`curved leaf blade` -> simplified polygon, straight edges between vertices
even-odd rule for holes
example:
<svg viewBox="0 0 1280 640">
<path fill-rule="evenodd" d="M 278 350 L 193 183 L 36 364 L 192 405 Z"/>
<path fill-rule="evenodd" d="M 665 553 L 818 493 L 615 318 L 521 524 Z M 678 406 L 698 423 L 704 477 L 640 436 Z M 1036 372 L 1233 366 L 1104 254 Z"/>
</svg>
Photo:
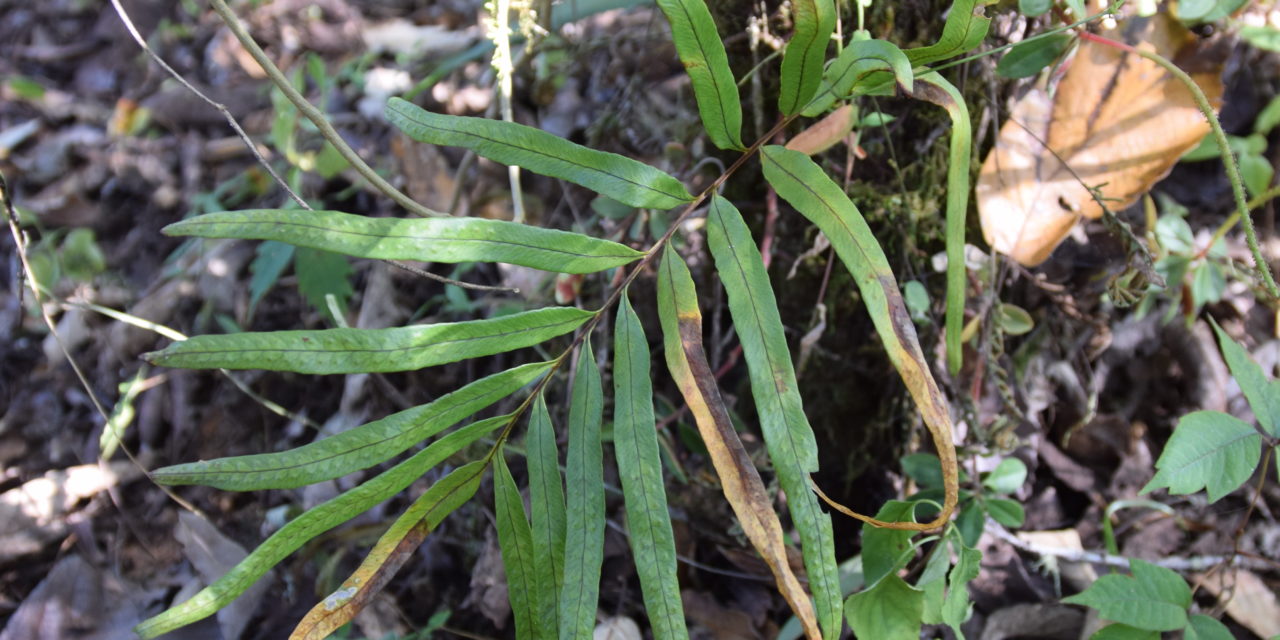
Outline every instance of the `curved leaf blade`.
<svg viewBox="0 0 1280 640">
<path fill-rule="evenodd" d="M 790 115 L 802 109 L 814 95 L 820 85 L 827 47 L 835 26 L 836 14 L 833 0 L 797 0 L 792 3 L 793 20 L 795 27 L 793 36 L 785 47 L 781 67 L 781 82 L 778 109 L 785 115 Z"/>
<path fill-rule="evenodd" d="M 1166 486 L 1172 494 L 1189 494 L 1205 489 L 1212 504 L 1250 479 L 1261 457 L 1262 438 L 1254 427 L 1228 414 L 1212 411 L 1197 411 L 1182 417 L 1156 463 L 1157 473 L 1140 492 L 1144 493 Z"/>
<path fill-rule="evenodd" d="M 544 397 L 540 394 L 533 403 L 526 442 L 530 491 L 534 575 L 537 589 L 538 624 L 543 625 L 542 634 L 554 638 L 559 628 L 559 597 L 563 588 L 565 559 L 566 506 L 555 435 Z"/>
<path fill-rule="evenodd" d="M 658 0 L 658 4 L 670 23 L 677 52 L 691 80 L 703 125 L 713 144 L 722 149 L 744 149 L 741 137 L 741 102 L 736 82 L 729 67 L 727 55 L 711 14 L 703 0 Z"/>
<path fill-rule="evenodd" d="M 1102 618 L 1150 631 L 1170 631 L 1183 628 L 1187 623 L 1187 607 L 1191 604 L 1192 594 L 1188 585 L 1176 572 L 1135 558 L 1130 560 L 1131 576 L 1112 574 L 1103 576 L 1081 593 L 1062 599 L 1063 603 L 1083 605 L 1097 609 Z"/>
<path fill-rule="evenodd" d="M 920 76 L 914 89 L 909 92 L 911 96 L 937 105 L 947 110 L 952 122 L 952 129 L 948 157 L 945 248 L 947 257 L 947 277 L 945 323 L 945 345 L 949 373 L 954 376 L 958 374 L 962 365 L 962 337 L 966 291 L 966 270 L 964 256 L 965 225 L 970 193 L 970 154 L 972 139 L 970 115 L 963 97 L 955 86 L 936 73 L 932 72 Z"/>
<path fill-rule="evenodd" d="M 858 638 L 874 638 L 888 640 L 913 640 L 920 636 L 921 623 L 924 612 L 924 593 L 908 584 L 896 575 L 888 575 L 871 588 L 852 595 L 846 600 L 845 611 L 850 627 Z"/>
<path fill-rule="evenodd" d="M 761 478 L 734 429 L 705 355 L 702 340 L 702 320 L 693 281 L 683 260 L 668 246 L 659 269 L 658 304 L 668 368 L 689 407 L 721 482 L 723 491 L 748 538 L 773 572 L 778 589 L 800 621 L 807 637 L 814 640 L 822 637 L 812 602 L 790 567 L 781 525 Z"/>
<path fill-rule="evenodd" d="M 822 511 L 809 485 L 809 473 L 818 470 L 818 454 L 815 436 L 805 414 L 775 297 L 761 256 L 737 208 L 717 194 L 709 206 L 707 217 L 708 242 L 729 301 L 729 308 L 747 361 L 752 391 L 771 459 L 801 538 L 804 559 L 821 626 L 828 638 L 838 636 L 841 624 L 841 592 L 835 556 L 831 517 Z"/>
<path fill-rule="evenodd" d="M 781 196 L 823 231 L 854 278 L 889 357 L 913 398 L 934 441 L 944 470 L 945 499 L 942 511 L 934 521 L 920 524 L 880 522 L 866 516 L 853 516 L 876 525 L 917 530 L 933 529 L 945 524 L 954 510 L 958 493 L 957 465 L 948 403 L 934 380 L 924 356 L 913 324 L 885 255 L 856 206 L 819 166 L 803 154 L 777 146 L 765 146 L 761 152 L 765 177 Z"/>
<path fill-rule="evenodd" d="M 508 599 L 510 604 L 518 638 L 533 638 L 550 637 L 543 634 L 543 628 L 537 624 L 537 614 L 535 607 L 537 589 L 534 580 L 532 533 L 520 492 L 506 462 L 503 452 L 499 451 L 495 455 L 494 496 L 498 535 L 508 588 Z"/>
<path fill-rule="evenodd" d="M 432 467 L 489 433 L 508 423 L 513 417 L 509 415 L 479 421 L 445 436 L 421 451 L 365 483 L 305 512 L 274 533 L 229 572 L 188 600 L 140 623 L 135 630 L 144 640 L 148 640 L 209 616 L 229 604 L 275 565 L 314 537 L 351 519 L 403 490 Z"/>
<path fill-rule="evenodd" d="M 380 538 L 355 572 L 333 593 L 311 609 L 290 635 L 290 640 L 323 640 L 339 628 L 352 620 L 390 580 L 444 518 L 472 498 L 478 489 L 487 466 L 485 460 L 476 460 L 459 468 L 437 482 L 413 503 Z"/>
<path fill-rule="evenodd" d="M 908 92 L 912 90 L 914 77 L 911 62 L 900 48 L 888 41 L 877 39 L 859 40 L 855 39 L 848 43 L 840 54 L 824 71 L 819 91 L 803 110 L 803 116 L 814 117 L 826 111 L 835 101 L 857 95 L 891 89 L 889 82 L 895 82 Z"/>
<path fill-rule="evenodd" d="M 572 391 L 569 418 L 569 442 L 566 460 L 567 505 L 565 546 L 573 553 L 566 553 L 563 588 L 560 599 L 559 638 L 584 640 L 592 638 L 596 619 L 603 552 L 605 517 L 605 501 L 603 485 L 603 459 L 601 437 L 603 398 L 601 377 L 588 340 L 580 349 Z"/>
<path fill-rule="evenodd" d="M 243 491 L 277 488 L 294 488 L 334 478 L 381 463 L 419 442 L 508 396 L 544 374 L 551 367 L 550 363 L 530 363 L 475 381 L 426 405 L 421 405 L 287 451 L 217 459 L 164 467 L 151 473 L 157 482 L 172 485 L 200 484 L 226 490 Z"/>
<path fill-rule="evenodd" d="M 950 9 L 939 41 L 933 45 L 906 50 L 905 53 L 915 67 L 925 66 L 941 60 L 965 53 L 979 46 L 986 37 L 991 21 L 985 14 L 981 0 L 955 0 Z"/>
<path fill-rule="evenodd" d="M 143 356 L 151 363 L 168 367 L 201 369 L 256 369 L 314 374 L 335 374 L 402 371 L 413 370 L 524 348 L 572 331 L 594 316 L 594 312 L 568 307 L 552 307 L 488 319 L 380 329 L 337 328 L 322 330 L 300 330 L 203 335 L 172 343 L 166 349 Z"/>
<path fill-rule="evenodd" d="M 643 253 L 620 244 L 576 233 L 537 227 L 506 221 L 475 218 L 376 218 L 335 211 L 312 211 L 269 209 L 253 209 L 212 213 L 194 217 L 167 226 L 162 230 L 166 235 L 267 240 L 287 243 L 362 258 L 450 263 L 473 262 L 502 262 L 548 271 L 578 274 L 595 272 L 626 264 L 642 257 Z"/>
<path fill-rule="evenodd" d="M 688 639 L 678 581 L 675 545 L 665 492 L 654 415 L 648 344 L 638 317 L 624 291 L 615 326 L 614 387 L 614 450 L 623 490 L 631 545 L 646 607 L 655 640 Z"/>
<path fill-rule="evenodd" d="M 467 148 L 486 158 L 508 165 L 515 165 L 536 173 L 570 181 L 626 204 L 640 208 L 670 209 L 692 201 L 692 197 L 678 180 L 655 168 L 623 156 L 589 149 L 535 128 L 503 121 L 442 115 L 429 112 L 399 98 L 393 98 L 387 103 L 386 116 L 390 122 L 415 141 Z"/>
</svg>

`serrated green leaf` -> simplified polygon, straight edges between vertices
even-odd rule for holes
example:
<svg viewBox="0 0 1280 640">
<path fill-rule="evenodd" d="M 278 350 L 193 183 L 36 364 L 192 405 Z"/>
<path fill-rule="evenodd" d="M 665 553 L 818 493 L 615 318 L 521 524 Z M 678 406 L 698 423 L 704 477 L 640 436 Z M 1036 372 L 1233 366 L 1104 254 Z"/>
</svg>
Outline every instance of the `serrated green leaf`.
<svg viewBox="0 0 1280 640">
<path fill-rule="evenodd" d="M 290 640 L 324 640 L 355 617 L 385 586 L 428 536 L 446 517 L 474 496 L 487 469 L 486 460 L 477 460 L 460 467 L 435 483 L 423 494 L 417 498 L 380 538 L 358 568 L 335 592 L 313 607 L 290 635 Z"/>
<path fill-rule="evenodd" d="M 890 573 L 871 588 L 851 596 L 845 602 L 845 612 L 850 626 L 856 637 L 880 640 L 919 640 L 923 611 L 923 592 L 913 588 L 896 575 Z"/>
<path fill-rule="evenodd" d="M 676 577 L 676 553 L 662 474 L 654 415 L 648 344 L 639 320 L 624 290 L 616 321 L 614 368 L 614 450 L 625 501 L 630 542 L 648 616 L 655 640 L 688 638 L 679 587 Z"/>
<path fill-rule="evenodd" d="M 658 0 L 658 4 L 671 25 L 673 42 L 692 84 L 704 128 L 712 142 L 721 149 L 744 149 L 740 131 L 742 116 L 738 88 L 728 64 L 727 54 L 707 5 L 703 0 Z"/>
<path fill-rule="evenodd" d="M 826 111 L 836 101 L 882 88 L 891 89 L 890 83 L 895 82 L 909 91 L 913 88 L 914 80 L 911 63 L 901 49 L 888 41 L 876 39 L 864 40 L 855 39 L 849 42 L 839 55 L 824 71 L 818 92 L 803 110 L 803 116 L 814 117 Z"/>
<path fill-rule="evenodd" d="M 948 161 L 945 246 L 947 258 L 947 279 L 944 335 L 949 374 L 957 376 L 962 366 L 962 339 L 967 281 L 964 255 L 966 218 L 970 190 L 970 161 L 972 138 L 970 117 L 964 98 L 956 87 L 936 73 L 930 72 L 916 78 L 915 89 L 909 92 L 913 97 L 936 104 L 946 110 L 952 122 Z"/>
<path fill-rule="evenodd" d="M 413 370 L 524 348 L 572 331 L 588 320 L 595 313 L 570 307 L 551 307 L 490 319 L 379 329 L 338 328 L 323 330 L 301 330 L 204 335 L 173 343 L 162 351 L 149 353 L 144 356 L 151 363 L 169 367 L 203 369 L 257 369 L 315 374 L 386 372 Z"/>
<path fill-rule="evenodd" d="M 603 554 L 605 515 L 602 450 L 600 430 L 602 420 L 603 402 L 601 377 L 589 341 L 585 341 L 580 350 L 571 396 L 569 419 L 569 442 L 566 460 L 566 480 L 567 492 L 564 584 L 560 599 L 559 639 L 591 639 L 595 625 Z"/>
<path fill-rule="evenodd" d="M 503 452 L 499 451 L 494 458 L 494 505 L 498 535 L 505 572 L 509 602 L 515 622 L 516 634 L 518 638 L 543 638 L 543 627 L 537 623 L 538 613 L 535 609 L 537 598 L 537 587 L 534 579 L 532 535 L 520 492 L 508 467 Z"/>
<path fill-rule="evenodd" d="M 266 241 L 257 246 L 254 260 L 250 264 L 251 279 L 249 284 L 250 300 L 250 315 L 264 295 L 272 288 L 292 262 L 296 249 L 293 245 L 275 241 Z"/>
<path fill-rule="evenodd" d="M 374 218 L 335 211 L 312 211 L 262 209 L 211 213 L 174 223 L 162 229 L 166 235 L 271 240 L 363 258 L 451 263 L 472 262 L 501 262 L 561 273 L 590 273 L 626 264 L 642 257 L 642 253 L 620 244 L 580 234 L 536 227 L 505 221 L 474 218 Z"/>
<path fill-rule="evenodd" d="M 1058 59 L 1072 45 L 1073 37 L 1065 32 L 1014 45 L 1000 60 L 996 69 L 998 75 L 1007 78 L 1026 78 L 1035 75 Z"/>
<path fill-rule="evenodd" d="M 820 86 L 827 47 L 836 22 L 836 13 L 833 0 L 797 0 L 791 3 L 794 33 L 784 49 L 780 80 L 779 110 L 787 116 L 804 108 Z"/>
<path fill-rule="evenodd" d="M 715 195 L 709 206 L 707 217 L 708 242 L 722 283 L 728 295 L 729 307 L 748 367 L 752 391 L 771 459 L 801 537 L 803 553 L 821 627 L 826 635 L 839 635 L 841 597 L 830 516 L 822 511 L 809 486 L 809 474 L 818 470 L 816 439 L 804 411 L 776 300 L 762 258 L 740 213 L 723 197 Z"/>
<path fill-rule="evenodd" d="M 1021 504 L 1012 500 L 997 498 L 987 500 L 986 505 L 989 515 L 1004 527 L 1015 528 L 1021 527 L 1025 521 L 1025 512 Z"/>
<path fill-rule="evenodd" d="M 1171 494 L 1187 494 L 1206 489 L 1211 503 L 1235 490 L 1251 476 L 1259 461 L 1261 452 L 1261 435 L 1251 426 L 1227 414 L 1211 411 L 1197 411 L 1182 417 L 1156 463 L 1158 471 L 1142 490 L 1141 494 L 1167 486 Z"/>
<path fill-rule="evenodd" d="M 1025 482 L 1027 477 L 1027 467 L 1020 459 L 1013 457 L 1002 459 L 995 468 L 983 478 L 983 485 L 996 493 L 1007 494 L 1015 493 Z"/>
<path fill-rule="evenodd" d="M 957 554 L 956 563 L 948 575 L 948 589 L 942 608 L 943 621 L 950 626 L 960 640 L 966 639 L 960 627 L 969 617 L 971 606 L 967 584 L 979 574 L 982 553 L 965 545 L 960 545 Z"/>
<path fill-rule="evenodd" d="M 380 463 L 513 393 L 542 375 L 550 368 L 550 363 L 531 363 L 475 381 L 428 404 L 415 407 L 326 438 L 283 452 L 232 457 L 165 467 L 152 472 L 153 480 L 164 484 L 177 485 L 199 484 L 226 490 L 243 491 L 273 488 L 293 488 L 334 478 Z"/>
<path fill-rule="evenodd" d="M 1274 437 L 1280 437 L 1280 393 L 1273 393 L 1269 387 L 1268 380 L 1261 368 L 1250 356 L 1246 350 L 1232 339 L 1211 317 L 1210 321 L 1218 338 L 1218 342 L 1232 375 L 1236 380 L 1263 430 Z"/>
<path fill-rule="evenodd" d="M 1190 616 L 1189 623 L 1185 631 L 1184 640 L 1234 640 L 1234 636 L 1222 622 L 1208 616 L 1199 614 Z"/>
<path fill-rule="evenodd" d="M 328 316 L 329 311 L 325 296 L 332 295 L 337 299 L 340 309 L 345 312 L 347 303 L 354 291 L 349 278 L 354 271 L 346 256 L 322 250 L 303 248 L 296 253 L 294 263 L 299 291 L 313 308 Z"/>
<path fill-rule="evenodd" d="M 538 623 L 544 627 L 542 633 L 553 638 L 559 630 L 559 598 L 563 587 L 565 560 L 565 497 L 554 430 L 543 395 L 539 394 L 532 407 L 526 441 L 529 476 L 534 570 L 538 594 Z"/>
<path fill-rule="evenodd" d="M 1117 623 L 1113 623 L 1101 628 L 1091 636 L 1089 640 L 1160 640 L 1161 636 L 1160 632 L 1140 629 L 1126 625 Z"/>
<path fill-rule="evenodd" d="M 484 436 L 509 422 L 513 417 L 508 415 L 479 421 L 445 436 L 421 451 L 370 480 L 294 518 L 273 534 L 226 574 L 188 600 L 144 621 L 134 631 L 147 640 L 207 617 L 229 604 L 269 570 L 312 538 L 349 520 L 400 492 L 437 464 Z"/>
<path fill-rule="evenodd" d="M 620 155 L 590 149 L 538 129 L 510 122 L 480 118 L 462 117 L 431 113 L 399 98 L 391 98 L 384 112 L 390 122 L 415 141 L 467 148 L 484 157 L 503 164 L 519 166 L 535 173 L 570 181 L 634 207 L 671 209 L 694 199 L 679 181 L 658 169 Z"/>
<path fill-rule="evenodd" d="M 1185 581 L 1173 571 L 1133 558 L 1130 563 L 1133 576 L 1113 574 L 1103 576 L 1082 593 L 1063 599 L 1063 603 L 1083 605 L 1097 609 L 1102 618 L 1150 631 L 1170 631 L 1180 629 L 1187 624 L 1187 608 L 1191 602 L 1191 591 Z"/>
<path fill-rule="evenodd" d="M 867 526 L 862 528 L 862 545 L 863 567 L 866 585 L 876 585 L 881 578 L 891 575 L 906 564 L 911 557 L 908 551 L 911 547 L 910 541 L 915 532 Z M 876 514 L 876 519 L 887 522 L 914 522 L 915 501 L 890 500 L 884 504 Z"/>
<path fill-rule="evenodd" d="M 991 21 L 984 13 L 984 3 L 980 0 L 956 0 L 950 7 L 942 34 L 938 42 L 930 46 L 906 50 L 905 53 L 915 67 L 930 65 L 938 61 L 968 52 L 979 46 L 986 37 Z"/>
</svg>

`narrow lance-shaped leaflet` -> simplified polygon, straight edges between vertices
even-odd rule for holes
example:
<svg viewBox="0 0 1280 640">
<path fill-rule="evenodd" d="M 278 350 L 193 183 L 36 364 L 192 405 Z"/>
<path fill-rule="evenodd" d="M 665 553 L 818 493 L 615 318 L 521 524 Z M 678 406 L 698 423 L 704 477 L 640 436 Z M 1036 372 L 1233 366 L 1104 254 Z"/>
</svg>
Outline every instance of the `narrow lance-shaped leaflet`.
<svg viewBox="0 0 1280 640">
<path fill-rule="evenodd" d="M 913 74 L 911 62 L 899 47 L 885 40 L 873 39 L 859 40 L 855 39 L 848 43 L 840 54 L 824 71 L 819 91 L 805 107 L 802 114 L 808 117 L 815 117 L 826 111 L 838 100 L 884 88 L 891 89 L 890 78 L 909 93 L 913 86 Z"/>
<path fill-rule="evenodd" d="M 538 613 L 535 608 L 537 587 L 534 580 L 532 535 L 519 489 L 507 465 L 503 451 L 499 450 L 494 455 L 494 492 L 496 523 L 508 589 L 508 598 L 516 628 L 516 638 L 554 638 L 544 634 L 545 628 L 537 623 Z"/>
<path fill-rule="evenodd" d="M 952 4 L 938 42 L 929 46 L 906 50 L 905 53 L 915 67 L 925 66 L 941 60 L 963 54 L 978 47 L 986 37 L 991 22 L 990 18 L 985 17 L 983 3 L 979 0 L 955 0 Z"/>
<path fill-rule="evenodd" d="M 648 343 L 639 320 L 624 290 L 616 321 L 614 359 L 614 450 L 624 495 L 630 541 L 646 607 L 655 640 L 686 640 L 688 636 L 677 577 L 676 551 L 665 492 L 654 417 Z"/>
<path fill-rule="evenodd" d="M 163 350 L 144 355 L 148 361 L 161 366 L 201 369 L 255 369 L 313 374 L 335 374 L 408 371 L 506 352 L 530 346 L 572 331 L 594 316 L 594 312 L 568 307 L 550 307 L 496 318 L 380 329 L 337 328 L 320 330 L 297 330 L 203 335 L 173 343 Z"/>
<path fill-rule="evenodd" d="M 658 0 L 658 4 L 670 23 L 677 52 L 690 78 L 704 128 L 712 142 L 721 149 L 744 149 L 741 137 L 741 103 L 737 85 L 729 67 L 727 55 L 713 19 L 704 0 Z"/>
<path fill-rule="evenodd" d="M 907 91 L 912 97 L 936 104 L 946 110 L 952 121 L 952 127 L 948 160 L 945 245 L 947 258 L 947 277 L 945 323 L 945 340 L 948 368 L 951 375 L 958 375 L 962 364 L 962 336 L 966 290 L 964 247 L 964 236 L 970 189 L 969 181 L 970 153 L 972 138 L 969 112 L 962 96 L 955 86 L 936 73 L 932 72 L 918 77 L 913 91 Z"/>
<path fill-rule="evenodd" d="M 163 229 L 165 235 L 270 240 L 362 258 L 450 263 L 473 262 L 498 262 L 563 273 L 591 273 L 626 264 L 640 258 L 643 254 L 621 244 L 576 233 L 536 227 L 507 221 L 475 218 L 375 218 L 334 211 L 314 211 L 257 209 L 211 213 L 194 217 L 169 225 Z"/>
<path fill-rule="evenodd" d="M 537 623 L 543 627 L 541 633 L 554 638 L 559 628 L 559 597 L 563 587 L 565 558 L 565 498 L 554 431 L 543 395 L 539 394 L 532 405 L 526 442 L 528 466 L 534 574 L 537 591 Z"/>
<path fill-rule="evenodd" d="M 572 391 L 569 416 L 569 442 L 566 460 L 566 481 L 567 491 L 564 581 L 560 598 L 559 639 L 586 640 L 592 638 L 596 618 L 603 553 L 605 514 L 601 433 L 603 394 L 600 373 L 588 339 L 580 349 Z"/>
<path fill-rule="evenodd" d="M 748 538 L 773 572 L 778 589 L 800 621 L 807 637 L 816 640 L 822 637 L 812 603 L 789 565 L 782 528 L 761 478 L 734 429 L 716 384 L 702 345 L 702 323 L 693 281 L 683 260 L 669 246 L 664 252 L 658 279 L 658 305 L 668 369 L 688 405 L 720 479 L 723 491 Z"/>
<path fill-rule="evenodd" d="M 152 472 L 153 479 L 164 484 L 196 484 L 236 491 L 297 487 L 339 477 L 380 463 L 507 396 L 544 374 L 551 363 L 530 363 L 473 382 L 428 404 L 415 407 L 326 438 L 283 452 L 232 457 L 165 467 Z"/>
<path fill-rule="evenodd" d="M 416 454 L 370 480 L 294 518 L 273 534 L 226 574 L 188 600 L 142 622 L 134 630 L 145 640 L 149 640 L 213 614 L 233 601 L 275 565 L 314 537 L 347 521 L 402 491 L 434 466 L 489 433 L 508 423 L 513 417 L 508 415 L 482 420 L 445 436 Z"/>
<path fill-rule="evenodd" d="M 934 521 L 920 524 L 883 522 L 829 502 L 834 507 L 850 516 L 877 526 L 913 530 L 930 530 L 942 526 L 949 520 L 957 502 L 958 474 L 949 408 L 925 361 L 915 330 L 883 251 L 856 207 L 822 169 L 805 155 L 777 146 L 765 146 L 761 152 L 765 177 L 781 196 L 823 231 L 854 278 L 888 355 L 916 403 L 933 440 L 943 467 L 945 495 L 943 509 Z"/>
<path fill-rule="evenodd" d="M 678 180 L 655 168 L 620 155 L 589 149 L 535 128 L 517 124 L 481 118 L 460 117 L 431 113 L 399 98 L 393 98 L 387 103 L 386 114 L 389 121 L 413 139 L 422 142 L 467 148 L 486 158 L 508 165 L 515 165 L 533 172 L 573 182 L 630 206 L 641 208 L 671 209 L 694 200 Z"/>
<path fill-rule="evenodd" d="M 833 0 L 796 0 L 791 4 L 794 27 L 794 34 L 784 50 L 780 79 L 779 110 L 786 115 L 794 114 L 805 106 L 818 90 L 823 73 L 826 51 L 835 26 L 836 14 Z"/>
<path fill-rule="evenodd" d="M 786 492 L 792 517 L 799 532 L 810 586 L 815 598 L 818 618 L 826 638 L 837 638 L 841 629 L 842 597 L 834 549 L 834 537 L 830 516 L 822 510 L 809 484 L 809 473 L 818 471 L 817 442 L 804 411 L 777 304 L 762 258 L 739 212 L 723 197 L 715 195 L 710 204 L 707 216 L 708 242 L 729 301 L 729 307 L 749 370 L 752 392 L 772 462 L 782 488 Z"/>
<path fill-rule="evenodd" d="M 311 609 L 290 635 L 290 640 L 323 640 L 352 620 L 390 580 L 444 518 L 472 498 L 479 487 L 487 466 L 485 460 L 476 460 L 457 469 L 437 482 L 413 503 L 380 538 L 355 572 L 344 581 L 340 588 Z"/>
</svg>

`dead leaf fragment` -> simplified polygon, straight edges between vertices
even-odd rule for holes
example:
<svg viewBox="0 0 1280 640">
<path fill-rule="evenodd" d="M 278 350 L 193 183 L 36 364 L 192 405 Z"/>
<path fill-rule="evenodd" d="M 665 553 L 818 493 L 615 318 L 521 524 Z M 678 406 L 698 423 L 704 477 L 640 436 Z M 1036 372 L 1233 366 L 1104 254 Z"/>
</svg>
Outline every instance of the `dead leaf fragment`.
<svg viewBox="0 0 1280 640">
<path fill-rule="evenodd" d="M 1195 146 L 1211 129 L 1187 88 L 1156 63 L 1118 48 L 1089 41 L 1082 43 L 1052 99 L 1043 88 L 1034 88 L 1014 106 L 995 146 L 983 163 L 976 190 L 984 237 L 997 250 L 1030 267 L 1043 262 L 1081 218 L 1097 219 L 1104 212 L 1089 190 L 1093 188 L 1112 211 L 1127 207 L 1166 175 L 1181 155 Z M 1195 36 L 1164 14 L 1145 19 L 1136 19 L 1106 34 L 1109 39 L 1125 41 L 1169 59 L 1191 59 Z M 1190 73 L 1213 106 L 1218 107 L 1222 93 L 1220 66 Z M 1195 62 L 1201 67 L 1207 56 L 1200 56 Z"/>
<path fill-rule="evenodd" d="M 1202 584 L 1208 592 L 1212 593 L 1225 604 L 1226 613 L 1237 622 L 1262 638 L 1273 638 L 1280 634 L 1280 605 L 1275 594 L 1256 573 L 1241 569 L 1231 569 L 1206 576 Z"/>
</svg>

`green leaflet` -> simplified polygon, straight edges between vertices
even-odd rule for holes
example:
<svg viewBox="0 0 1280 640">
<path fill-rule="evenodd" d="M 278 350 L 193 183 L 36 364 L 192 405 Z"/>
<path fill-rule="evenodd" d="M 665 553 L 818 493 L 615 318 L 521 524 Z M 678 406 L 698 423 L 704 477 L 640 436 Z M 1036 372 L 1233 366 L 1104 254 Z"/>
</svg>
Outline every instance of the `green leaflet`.
<svg viewBox="0 0 1280 640">
<path fill-rule="evenodd" d="M 533 403 L 526 442 L 530 493 L 534 574 L 537 588 L 538 623 L 545 626 L 541 633 L 554 638 L 559 628 L 559 596 L 563 587 L 565 559 L 565 497 L 559 465 L 556 438 L 544 397 L 540 394 Z"/>
<path fill-rule="evenodd" d="M 257 209 L 212 213 L 187 219 L 167 226 L 162 230 L 166 235 L 269 240 L 370 259 L 407 260 L 449 263 L 472 262 L 502 262 L 549 271 L 568 273 L 590 273 L 626 264 L 641 257 L 642 253 L 620 244 L 580 234 L 525 225 L 507 221 L 472 218 L 375 218 L 334 211 L 316 211 Z"/>
<path fill-rule="evenodd" d="M 154 364 L 183 368 L 259 369 L 314 374 L 329 374 L 407 371 L 504 352 L 533 345 L 574 330 L 593 316 L 594 312 L 568 307 L 551 307 L 490 319 L 379 329 L 344 328 L 204 335 L 173 343 L 162 351 L 145 354 L 145 358 Z"/>
<path fill-rule="evenodd" d="M 955 86 L 933 71 L 918 77 L 912 96 L 942 106 L 948 113 L 953 123 L 949 151 L 946 217 L 947 284 L 945 322 L 945 339 L 948 369 L 952 376 L 959 374 L 962 363 L 962 336 L 966 290 L 964 247 L 965 226 L 970 188 L 969 181 L 971 138 L 971 126 L 969 112 L 962 96 Z"/>
<path fill-rule="evenodd" d="M 509 395 L 545 373 L 550 367 L 550 363 L 530 363 L 475 381 L 431 403 L 412 408 L 323 439 L 283 452 L 224 458 L 165 467 L 152 472 L 153 479 L 164 484 L 197 484 L 235 491 L 298 487 L 338 477 L 379 463 Z"/>
<path fill-rule="evenodd" d="M 945 501 L 938 523 L 921 523 L 921 527 L 935 528 L 948 518 L 956 503 L 958 487 L 950 410 L 946 400 L 933 378 L 923 354 L 915 329 L 885 255 L 860 213 L 844 192 L 806 155 L 777 146 L 765 146 L 762 151 L 763 174 L 780 195 L 823 231 L 857 283 L 866 306 L 888 355 L 918 407 L 938 451 L 944 471 Z"/>
<path fill-rule="evenodd" d="M 815 117 L 823 113 L 837 101 L 852 96 L 878 90 L 882 87 L 890 89 L 888 82 L 892 80 L 909 92 L 913 89 L 913 74 L 911 62 L 899 47 L 887 41 L 877 39 L 851 41 L 823 73 L 821 87 L 817 94 L 803 110 L 803 116 Z"/>
<path fill-rule="evenodd" d="M 569 418 L 569 442 L 566 463 L 567 504 L 565 545 L 566 551 L 563 588 L 560 599 L 559 639 L 591 639 L 595 625 L 603 552 L 605 513 L 601 435 L 603 400 L 601 376 L 588 340 L 581 347 L 572 391 Z"/>
<path fill-rule="evenodd" d="M 835 556 L 831 517 L 822 511 L 809 487 L 808 473 L 818 469 L 816 440 L 804 412 L 775 297 L 760 254 L 739 212 L 725 198 L 713 196 L 707 215 L 708 242 L 728 297 L 730 310 L 748 365 L 753 395 L 770 455 L 801 537 L 805 563 L 823 635 L 834 638 L 839 635 L 841 623 L 841 593 Z"/>
<path fill-rule="evenodd" d="M 708 136 L 716 146 L 722 149 L 744 149 L 740 133 L 742 116 L 738 88 L 728 64 L 727 55 L 713 19 L 704 0 L 658 0 L 658 4 L 671 25 L 674 44 L 692 83 L 702 122 Z"/>
<path fill-rule="evenodd" d="M 463 147 L 474 151 L 479 155 L 504 164 L 515 165 L 537 173 L 570 181 L 634 207 L 668 209 L 690 202 L 693 198 L 679 181 L 658 169 L 619 155 L 586 148 L 532 127 L 489 119 L 461 117 L 431 113 L 399 98 L 392 98 L 386 106 L 387 119 L 411 138 L 420 142 Z"/>
<path fill-rule="evenodd" d="M 986 36 L 991 20 L 985 16 L 981 0 L 954 0 L 947 17 L 942 34 L 938 42 L 930 46 L 906 50 L 906 55 L 915 67 L 923 66 L 970 51 L 980 45 Z"/>
<path fill-rule="evenodd" d="M 915 640 L 920 637 L 921 621 L 924 610 L 924 593 L 912 587 L 894 573 L 877 582 L 873 587 L 850 596 L 845 602 L 845 612 L 850 626 L 856 637 L 880 640 Z"/>
<path fill-rule="evenodd" d="M 475 441 L 509 422 L 513 416 L 507 415 L 479 421 L 445 436 L 421 451 L 372 479 L 294 518 L 273 534 L 226 574 L 188 600 L 144 621 L 135 628 L 136 633 L 148 640 L 211 615 L 231 602 L 265 573 L 291 553 L 316 536 L 345 522 L 403 490 L 428 470 Z"/>
<path fill-rule="evenodd" d="M 542 632 L 543 628 L 535 622 L 539 616 L 534 605 L 537 599 L 537 587 L 534 580 L 532 533 L 526 515 L 522 498 L 505 460 L 504 452 L 498 451 L 495 457 L 494 486 L 497 528 L 508 588 L 508 595 L 518 638 L 536 638 L 547 637 Z"/>
<path fill-rule="evenodd" d="M 791 115 L 804 107 L 817 91 L 821 80 L 827 47 L 835 26 L 836 13 L 832 0 L 796 0 L 791 4 L 795 31 L 784 51 L 781 67 L 781 78 L 779 108 L 784 115 Z"/>
<path fill-rule="evenodd" d="M 354 573 L 345 580 L 340 588 L 312 608 L 290 635 L 290 640 L 324 640 L 355 617 L 390 580 L 435 528 L 450 514 L 474 496 L 487 468 L 487 460 L 477 460 L 460 467 L 435 483 L 409 506 L 379 539 Z"/>
<path fill-rule="evenodd" d="M 654 416 L 648 344 L 638 317 L 624 291 L 616 322 L 614 368 L 614 449 L 624 495 L 631 546 L 655 640 L 688 639 L 679 587 L 676 576 L 676 553 L 662 474 Z"/>
</svg>

